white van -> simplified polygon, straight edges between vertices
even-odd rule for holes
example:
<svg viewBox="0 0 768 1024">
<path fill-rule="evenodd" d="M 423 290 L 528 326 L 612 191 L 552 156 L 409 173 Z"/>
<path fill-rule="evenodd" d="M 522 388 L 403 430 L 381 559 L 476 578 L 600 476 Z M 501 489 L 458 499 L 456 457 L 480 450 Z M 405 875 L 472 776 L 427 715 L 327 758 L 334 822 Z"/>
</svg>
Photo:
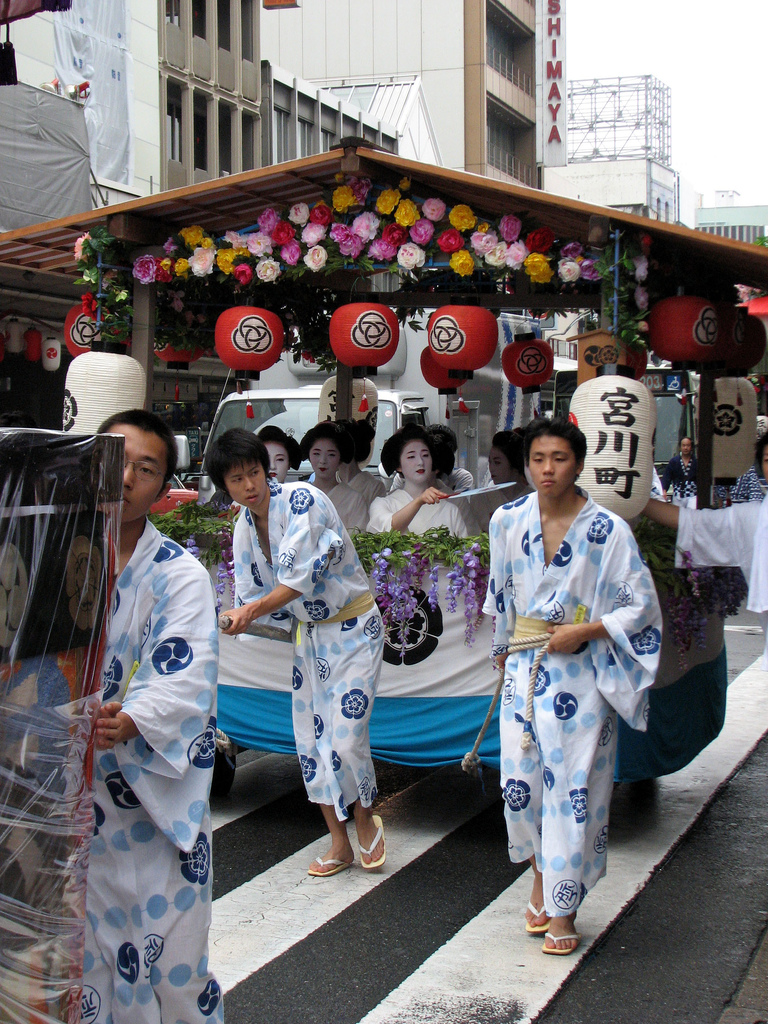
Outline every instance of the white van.
<svg viewBox="0 0 768 1024">
<path fill-rule="evenodd" d="M 219 406 L 208 438 L 208 445 L 227 430 L 237 427 L 257 432 L 267 425 L 275 425 L 300 441 L 306 432 L 317 424 L 321 385 L 307 385 L 288 389 L 265 389 L 245 391 L 241 394 L 234 393 L 225 398 Z M 415 422 L 425 427 L 429 424 L 429 409 L 427 400 L 417 392 L 379 390 L 377 425 L 372 455 L 367 471 L 377 473 L 382 445 L 397 430 L 407 422 Z M 202 464 L 204 475 L 200 477 L 198 502 L 202 503 L 210 501 L 215 489 Z M 312 473 L 311 465 L 305 461 L 297 472 L 288 475 L 306 478 Z M 247 412 L 248 402 L 252 407 L 253 418 L 249 418 Z"/>
</svg>

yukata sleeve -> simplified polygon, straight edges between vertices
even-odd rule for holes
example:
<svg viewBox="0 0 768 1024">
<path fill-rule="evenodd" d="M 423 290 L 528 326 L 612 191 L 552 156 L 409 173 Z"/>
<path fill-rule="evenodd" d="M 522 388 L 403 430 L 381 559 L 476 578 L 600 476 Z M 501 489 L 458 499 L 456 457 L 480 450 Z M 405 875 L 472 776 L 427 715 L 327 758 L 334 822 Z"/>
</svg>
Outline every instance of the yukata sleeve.
<svg viewBox="0 0 768 1024">
<path fill-rule="evenodd" d="M 513 593 L 510 587 L 504 586 L 511 572 L 506 572 L 507 549 L 506 532 L 510 525 L 510 517 L 507 510 L 500 508 L 493 514 L 489 526 L 490 561 L 487 593 L 483 607 L 483 612 L 494 617 L 494 632 L 492 644 L 492 657 L 507 651 L 509 637 L 514 628 L 515 608 L 513 601 Z"/>
<path fill-rule="evenodd" d="M 249 511 L 245 508 L 236 521 L 233 536 L 233 547 L 235 582 L 235 605 L 248 603 L 264 596 L 265 591 L 256 560 L 255 553 L 257 543 L 254 529 Z"/>
<path fill-rule="evenodd" d="M 218 666 L 218 638 L 213 587 L 207 571 L 190 556 L 185 553 L 178 558 L 153 567 L 152 588 L 156 601 L 148 626 L 150 633 L 142 649 L 141 662 L 129 684 L 122 708 L 136 723 L 140 736 L 121 746 L 122 759 L 132 763 L 136 776 L 157 775 L 172 779 L 184 778 L 194 762 L 199 763 L 201 750 L 208 751 L 215 739 L 216 689 Z"/>
<path fill-rule="evenodd" d="M 386 497 L 376 498 L 371 502 L 369 510 L 369 520 L 367 526 L 367 531 L 373 533 L 380 533 L 392 531 L 392 519 L 395 510 L 391 501 Z"/>
<path fill-rule="evenodd" d="M 679 518 L 676 563 L 682 565 L 682 552 L 690 552 L 692 564 L 704 566 L 739 566 L 749 580 L 753 552 L 761 505 L 756 502 L 747 502 L 720 509 L 695 509 L 681 508 Z"/>
<path fill-rule="evenodd" d="M 326 571 L 331 555 L 342 553 L 345 549 L 344 530 L 338 514 L 330 501 L 319 491 L 305 487 L 295 487 L 288 497 L 286 529 L 280 544 L 275 572 L 276 582 L 308 596 L 314 592 L 322 575 Z"/>
<path fill-rule="evenodd" d="M 597 688 L 608 702 L 632 728 L 643 731 L 647 728 L 647 690 L 655 680 L 660 658 L 662 631 L 661 611 L 652 576 L 641 556 L 629 527 L 617 517 L 614 521 L 614 536 L 607 545 L 601 561 L 595 605 L 591 615 L 592 621 L 600 618 L 611 639 L 592 641 L 598 651 L 594 660 Z"/>
</svg>

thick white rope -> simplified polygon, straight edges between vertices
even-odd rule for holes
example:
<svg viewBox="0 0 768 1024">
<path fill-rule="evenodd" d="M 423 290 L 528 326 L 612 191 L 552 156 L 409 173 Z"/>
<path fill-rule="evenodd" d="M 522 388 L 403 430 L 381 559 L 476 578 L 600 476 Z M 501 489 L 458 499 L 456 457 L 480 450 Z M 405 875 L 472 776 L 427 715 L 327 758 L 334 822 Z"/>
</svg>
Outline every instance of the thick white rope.
<svg viewBox="0 0 768 1024">
<path fill-rule="evenodd" d="M 531 669 L 526 706 L 526 711 L 523 736 L 521 742 L 522 749 L 527 750 L 530 746 L 532 729 L 533 701 L 535 682 L 538 670 L 551 638 L 551 634 L 546 633 L 518 638 L 510 638 L 507 651 L 512 654 L 518 651 L 539 648 Z M 463 758 L 461 764 L 463 770 L 474 777 L 478 777 L 481 760 L 478 755 L 478 751 L 494 713 L 504 680 L 504 664 L 499 667 L 499 677 L 489 710 L 472 749 Z"/>
</svg>

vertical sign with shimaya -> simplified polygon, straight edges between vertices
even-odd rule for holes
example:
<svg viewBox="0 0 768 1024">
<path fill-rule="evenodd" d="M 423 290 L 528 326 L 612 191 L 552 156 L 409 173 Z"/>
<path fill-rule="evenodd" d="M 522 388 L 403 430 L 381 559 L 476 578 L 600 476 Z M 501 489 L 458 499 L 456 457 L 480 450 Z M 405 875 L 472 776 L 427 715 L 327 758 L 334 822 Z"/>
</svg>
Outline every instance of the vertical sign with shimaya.
<svg viewBox="0 0 768 1024">
<path fill-rule="evenodd" d="M 567 162 L 567 108 L 565 0 L 536 0 L 536 119 L 537 161 L 540 166 L 564 166 Z"/>
</svg>

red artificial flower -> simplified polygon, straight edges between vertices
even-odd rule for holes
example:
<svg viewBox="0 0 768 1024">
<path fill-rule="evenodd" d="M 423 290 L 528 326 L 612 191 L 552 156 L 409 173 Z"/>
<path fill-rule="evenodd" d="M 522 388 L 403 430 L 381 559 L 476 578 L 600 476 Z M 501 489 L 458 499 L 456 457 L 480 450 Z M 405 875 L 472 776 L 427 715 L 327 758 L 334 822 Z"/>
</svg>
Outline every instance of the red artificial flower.
<svg viewBox="0 0 768 1024">
<path fill-rule="evenodd" d="M 641 236 L 640 241 L 641 250 L 644 255 L 649 256 L 652 243 L 652 237 L 646 233 Z"/>
<path fill-rule="evenodd" d="M 464 240 L 459 231 L 454 228 L 450 228 L 442 232 L 437 239 L 437 244 L 441 251 L 447 254 L 456 252 L 463 248 L 464 244 Z"/>
<path fill-rule="evenodd" d="M 289 221 L 283 220 L 279 220 L 271 234 L 272 240 L 276 245 L 285 245 L 295 237 L 295 228 Z"/>
<path fill-rule="evenodd" d="M 253 275 L 252 269 L 248 264 L 240 263 L 232 267 L 232 276 L 237 280 L 240 285 L 246 285 L 251 282 Z"/>
<path fill-rule="evenodd" d="M 94 296 L 91 292 L 86 292 L 82 297 L 82 308 L 83 314 L 92 318 L 95 318 L 98 307 L 98 303 Z"/>
<path fill-rule="evenodd" d="M 310 222 L 326 226 L 332 222 L 333 218 L 333 211 L 328 205 L 321 201 L 316 204 L 310 211 L 309 220 Z"/>
<path fill-rule="evenodd" d="M 530 233 L 526 240 L 526 246 L 531 253 L 535 252 L 545 254 L 549 252 L 554 242 L 555 238 L 553 231 L 548 227 L 544 227 L 535 230 Z"/>
<path fill-rule="evenodd" d="M 390 223 L 382 230 L 382 240 L 391 245 L 398 247 L 403 244 L 408 240 L 408 229 L 396 223 Z"/>
<path fill-rule="evenodd" d="M 163 283 L 170 283 L 172 280 L 172 275 L 170 271 L 163 266 L 163 258 L 155 257 L 155 263 L 156 267 L 155 272 L 155 281 Z"/>
</svg>

